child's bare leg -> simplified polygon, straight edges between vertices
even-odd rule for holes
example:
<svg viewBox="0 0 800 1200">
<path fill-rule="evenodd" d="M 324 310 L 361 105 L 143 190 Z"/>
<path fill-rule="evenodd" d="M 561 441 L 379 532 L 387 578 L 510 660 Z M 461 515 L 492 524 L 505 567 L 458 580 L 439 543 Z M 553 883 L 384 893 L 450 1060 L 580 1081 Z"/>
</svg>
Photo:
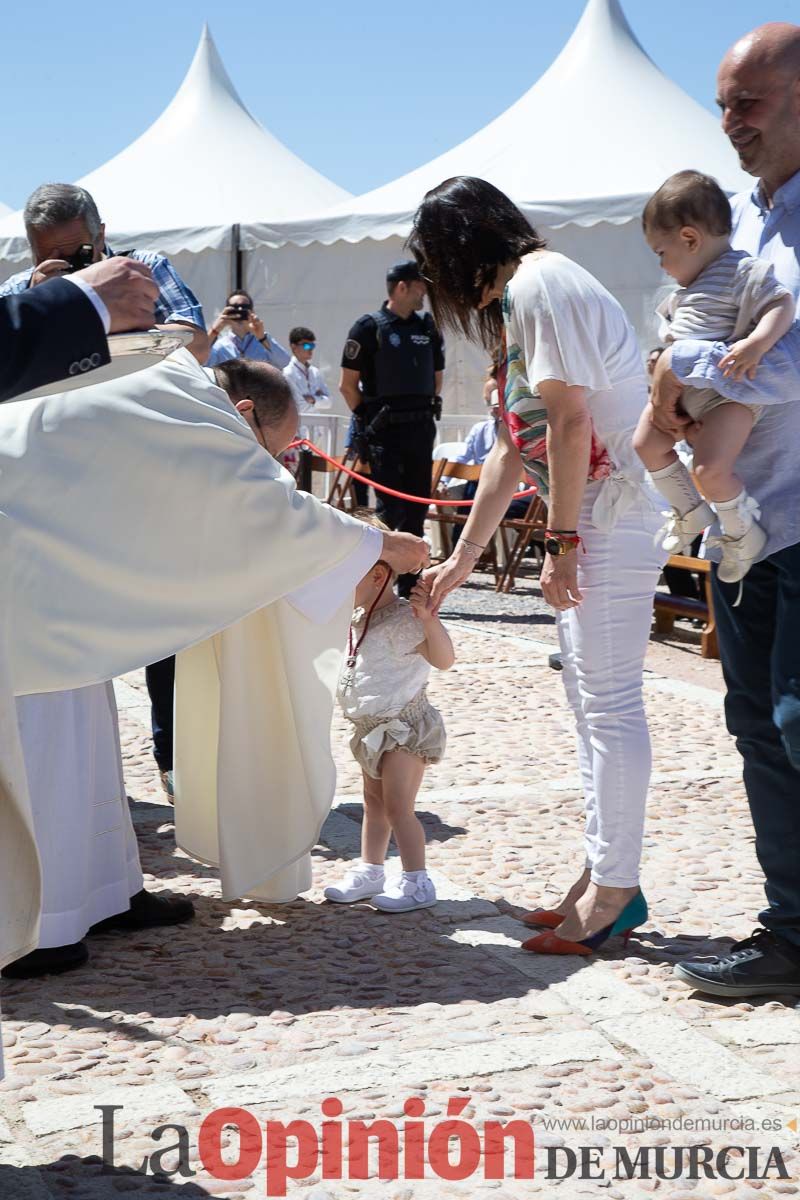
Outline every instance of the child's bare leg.
<svg viewBox="0 0 800 1200">
<path fill-rule="evenodd" d="M 734 471 L 736 461 L 752 431 L 754 418 L 751 410 L 742 404 L 730 402 L 711 410 L 703 419 L 702 425 L 694 439 L 694 472 L 701 490 L 707 499 L 715 503 L 728 501 L 737 497 L 743 490 L 743 485 Z"/>
<path fill-rule="evenodd" d="M 679 460 L 674 448 L 674 440 L 670 435 L 659 430 L 651 421 L 652 406 L 648 403 L 641 416 L 633 437 L 633 445 L 639 457 L 650 472 L 665 470 Z"/>
<path fill-rule="evenodd" d="M 383 797 L 382 780 L 374 779 L 362 770 L 364 795 L 364 812 L 361 841 L 362 857 L 363 862 L 376 865 L 384 863 L 391 833 L 391 826 L 387 815 Z"/>
<path fill-rule="evenodd" d="M 403 869 L 408 872 L 425 870 L 425 837 L 424 830 L 414 811 L 416 797 L 424 775 L 425 763 L 418 757 L 399 749 L 385 753 L 381 761 L 383 803 L 401 858 Z"/>
</svg>

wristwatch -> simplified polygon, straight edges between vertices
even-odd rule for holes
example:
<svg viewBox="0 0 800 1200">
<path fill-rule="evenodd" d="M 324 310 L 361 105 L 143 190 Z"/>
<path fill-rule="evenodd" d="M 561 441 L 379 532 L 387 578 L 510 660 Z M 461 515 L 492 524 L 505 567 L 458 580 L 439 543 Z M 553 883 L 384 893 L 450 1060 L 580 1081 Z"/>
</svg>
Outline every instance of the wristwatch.
<svg viewBox="0 0 800 1200">
<path fill-rule="evenodd" d="M 582 540 L 576 533 L 568 533 L 560 531 L 546 530 L 544 540 L 544 548 L 547 553 L 553 556 L 563 556 L 576 549 Z"/>
</svg>

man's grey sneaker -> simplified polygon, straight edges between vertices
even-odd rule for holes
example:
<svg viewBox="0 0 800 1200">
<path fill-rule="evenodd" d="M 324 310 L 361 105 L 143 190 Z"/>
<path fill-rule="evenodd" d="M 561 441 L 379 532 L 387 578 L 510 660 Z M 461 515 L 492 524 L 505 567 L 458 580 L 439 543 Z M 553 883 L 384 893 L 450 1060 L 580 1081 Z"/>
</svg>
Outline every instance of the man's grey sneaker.
<svg viewBox="0 0 800 1200">
<path fill-rule="evenodd" d="M 733 945 L 727 953 L 704 961 L 690 961 L 677 964 L 674 970 L 675 975 L 698 991 L 724 997 L 745 997 L 769 994 L 800 994 L 800 947 L 766 929 L 758 929 L 749 937 Z"/>
</svg>

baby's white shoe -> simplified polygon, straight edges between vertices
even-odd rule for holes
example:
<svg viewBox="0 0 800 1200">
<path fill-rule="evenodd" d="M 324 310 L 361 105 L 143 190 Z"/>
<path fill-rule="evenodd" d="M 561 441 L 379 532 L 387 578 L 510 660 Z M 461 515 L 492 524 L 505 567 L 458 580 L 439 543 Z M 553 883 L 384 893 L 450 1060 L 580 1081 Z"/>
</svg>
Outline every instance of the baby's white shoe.
<svg viewBox="0 0 800 1200">
<path fill-rule="evenodd" d="M 337 903 L 351 903 L 376 896 L 384 890 L 385 874 L 383 865 L 369 864 L 360 859 L 348 871 L 338 886 L 329 886 L 324 889 L 324 899 Z"/>
<path fill-rule="evenodd" d="M 713 542 L 721 548 L 722 558 L 718 568 L 718 579 L 726 584 L 740 582 L 745 576 L 767 542 L 767 534 L 755 521 L 746 532 L 737 538 L 724 534 Z"/>
<path fill-rule="evenodd" d="M 715 513 L 705 501 L 682 516 L 674 509 L 667 514 L 667 521 L 655 537 L 656 544 L 660 543 L 670 554 L 685 554 L 689 552 L 694 541 L 700 533 L 715 521 Z"/>
<path fill-rule="evenodd" d="M 721 549 L 722 557 L 718 570 L 718 580 L 727 583 L 741 582 L 767 542 L 767 535 L 757 522 L 761 514 L 758 501 L 743 489 L 733 500 L 717 504 L 717 513 L 722 533 L 709 543 Z"/>
<path fill-rule="evenodd" d="M 432 907 L 437 899 L 434 884 L 425 870 L 414 872 L 402 872 L 399 881 L 391 884 L 373 898 L 373 904 L 383 912 L 404 912 Z"/>
</svg>

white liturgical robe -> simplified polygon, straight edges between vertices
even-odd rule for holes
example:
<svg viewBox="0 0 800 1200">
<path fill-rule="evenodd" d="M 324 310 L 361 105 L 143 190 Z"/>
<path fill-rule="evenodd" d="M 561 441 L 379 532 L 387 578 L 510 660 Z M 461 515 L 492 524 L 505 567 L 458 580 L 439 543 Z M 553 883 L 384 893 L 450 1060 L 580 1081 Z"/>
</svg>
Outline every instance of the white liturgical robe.
<svg viewBox="0 0 800 1200">
<path fill-rule="evenodd" d="M 143 886 L 137 843 L 132 825 L 123 776 L 116 703 L 111 682 L 68 691 L 17 697 L 17 712 L 35 835 L 42 871 L 42 909 L 39 948 L 69 945 L 81 940 L 93 924 L 128 909 L 129 901 Z"/>
<path fill-rule="evenodd" d="M 303 673 L 308 667 L 309 713 L 330 715 L 333 685 L 355 585 L 381 553 L 380 533 L 296 489 L 293 479 L 263 450 L 230 402 L 185 349 L 138 374 L 77 391 L 0 405 L 0 966 L 37 947 L 41 882 L 13 696 L 76 688 L 103 681 L 203 641 L 240 621 L 242 629 L 230 637 L 246 637 L 249 616 L 267 610 L 258 624 L 268 650 L 269 670 L 284 662 L 274 684 L 259 679 L 258 710 L 247 690 L 259 672 L 245 671 L 236 701 L 269 722 L 273 696 L 281 708 L 271 744 L 281 746 L 287 766 L 259 784 L 263 801 L 260 845 L 275 844 L 265 864 L 248 862 L 250 847 L 236 847 L 237 836 L 207 837 L 204 849 L 235 876 L 233 888 L 257 886 L 302 858 L 315 839 L 333 790 L 328 721 L 311 727 L 306 718 Z M 290 769 L 306 776 L 291 794 L 292 811 L 287 813 L 279 793 Z M 246 838 L 259 816 L 250 808 L 238 825 Z M 219 777 L 219 820 L 229 819 Z M 231 758 L 220 736 L 220 771 Z M 264 827 L 267 819 L 279 822 L 278 835 Z M 302 868 L 294 868 L 291 883 L 302 882 Z M 227 695 L 223 671 L 219 695 Z"/>
</svg>

